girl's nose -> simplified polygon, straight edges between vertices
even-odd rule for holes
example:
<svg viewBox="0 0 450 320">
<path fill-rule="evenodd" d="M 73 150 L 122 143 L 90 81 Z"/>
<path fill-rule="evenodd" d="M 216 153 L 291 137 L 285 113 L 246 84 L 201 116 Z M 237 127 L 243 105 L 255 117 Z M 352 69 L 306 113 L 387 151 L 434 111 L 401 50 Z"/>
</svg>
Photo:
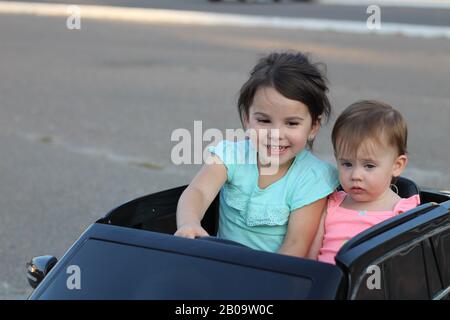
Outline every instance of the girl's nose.
<svg viewBox="0 0 450 320">
<path fill-rule="evenodd" d="M 283 129 L 275 126 L 269 130 L 269 134 L 268 139 L 269 137 L 270 141 L 278 142 L 284 138 L 284 133 Z"/>
<path fill-rule="evenodd" d="M 278 128 L 274 126 L 274 127 L 269 130 L 269 137 L 273 139 L 277 139 L 280 135 L 279 128 Z"/>
</svg>

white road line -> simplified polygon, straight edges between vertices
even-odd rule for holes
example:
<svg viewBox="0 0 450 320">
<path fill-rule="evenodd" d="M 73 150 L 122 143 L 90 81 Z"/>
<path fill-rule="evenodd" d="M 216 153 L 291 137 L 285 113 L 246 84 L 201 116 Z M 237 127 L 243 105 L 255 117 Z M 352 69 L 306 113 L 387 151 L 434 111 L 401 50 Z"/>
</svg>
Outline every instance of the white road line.
<svg viewBox="0 0 450 320">
<path fill-rule="evenodd" d="M 392 7 L 406 7 L 415 8 L 446 9 L 450 9 L 450 0 L 319 0 L 319 3 L 323 4 L 338 5 L 349 6 L 347 5 L 363 6 L 376 5 Z"/>
<path fill-rule="evenodd" d="M 320 19 L 278 17 L 256 16 L 176 10 L 128 8 L 103 6 L 80 5 L 80 19 L 88 19 L 118 21 L 151 24 L 197 25 L 206 26 L 222 26 L 287 29 L 297 29 L 315 31 L 328 31 L 363 34 L 394 35 L 401 35 L 409 37 L 438 38 L 445 38 L 450 39 L 450 27 L 444 26 L 432 26 L 381 22 L 381 28 L 376 30 L 369 30 L 365 21 L 355 21 Z M 8 2 L 0 1 L 0 14 L 19 14 L 52 16 L 69 17 L 68 5 L 62 4 L 27 3 L 19 2 Z"/>
</svg>

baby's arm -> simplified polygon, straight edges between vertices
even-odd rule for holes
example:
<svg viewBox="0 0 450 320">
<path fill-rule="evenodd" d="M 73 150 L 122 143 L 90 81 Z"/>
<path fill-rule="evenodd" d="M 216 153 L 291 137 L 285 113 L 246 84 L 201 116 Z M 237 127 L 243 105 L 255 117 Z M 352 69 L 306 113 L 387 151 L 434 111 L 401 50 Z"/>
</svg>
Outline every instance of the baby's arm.
<svg viewBox="0 0 450 320">
<path fill-rule="evenodd" d="M 208 236 L 208 234 L 201 226 L 201 221 L 206 211 L 216 196 L 227 179 L 227 169 L 217 156 L 212 156 L 212 164 L 205 164 L 194 178 L 188 187 L 183 192 L 178 202 L 176 217 L 177 219 L 177 230 L 175 235 L 190 238 L 194 238 L 198 236 Z"/>
<path fill-rule="evenodd" d="M 312 243 L 306 258 L 316 260 L 319 254 L 320 248 L 322 247 L 324 234 L 325 230 L 325 219 L 327 214 L 326 207 L 326 205 L 323 211 L 318 229 L 314 239 Z"/>
<path fill-rule="evenodd" d="M 326 205 L 326 198 L 323 198 L 308 205 L 300 208 L 291 213 L 289 220 L 287 233 L 283 243 L 278 253 L 300 257 L 306 257 L 312 242 L 315 237 L 317 229 L 320 223 L 322 213 Z"/>
</svg>

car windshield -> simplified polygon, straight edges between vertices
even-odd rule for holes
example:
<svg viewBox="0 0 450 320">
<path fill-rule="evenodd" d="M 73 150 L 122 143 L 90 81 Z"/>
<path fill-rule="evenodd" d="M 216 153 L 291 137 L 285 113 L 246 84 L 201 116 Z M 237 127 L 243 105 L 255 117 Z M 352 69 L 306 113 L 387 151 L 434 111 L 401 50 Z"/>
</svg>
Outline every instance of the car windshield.
<svg viewBox="0 0 450 320">
<path fill-rule="evenodd" d="M 209 259 L 170 252 L 99 240 L 89 239 L 72 257 L 69 262 L 59 268 L 37 298 L 42 299 L 175 299 L 307 299 L 312 285 L 312 280 L 308 278 L 285 274 Z"/>
</svg>

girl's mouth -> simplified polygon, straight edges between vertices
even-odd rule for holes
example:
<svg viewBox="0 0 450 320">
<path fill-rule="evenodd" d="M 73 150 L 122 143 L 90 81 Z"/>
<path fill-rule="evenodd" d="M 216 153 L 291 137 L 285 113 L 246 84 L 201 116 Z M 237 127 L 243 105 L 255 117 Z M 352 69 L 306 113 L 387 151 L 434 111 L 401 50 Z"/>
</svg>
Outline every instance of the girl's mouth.
<svg viewBox="0 0 450 320">
<path fill-rule="evenodd" d="M 276 146 L 266 145 L 267 154 L 270 156 L 271 155 L 280 155 L 285 154 L 289 147 L 287 146 Z"/>
</svg>

